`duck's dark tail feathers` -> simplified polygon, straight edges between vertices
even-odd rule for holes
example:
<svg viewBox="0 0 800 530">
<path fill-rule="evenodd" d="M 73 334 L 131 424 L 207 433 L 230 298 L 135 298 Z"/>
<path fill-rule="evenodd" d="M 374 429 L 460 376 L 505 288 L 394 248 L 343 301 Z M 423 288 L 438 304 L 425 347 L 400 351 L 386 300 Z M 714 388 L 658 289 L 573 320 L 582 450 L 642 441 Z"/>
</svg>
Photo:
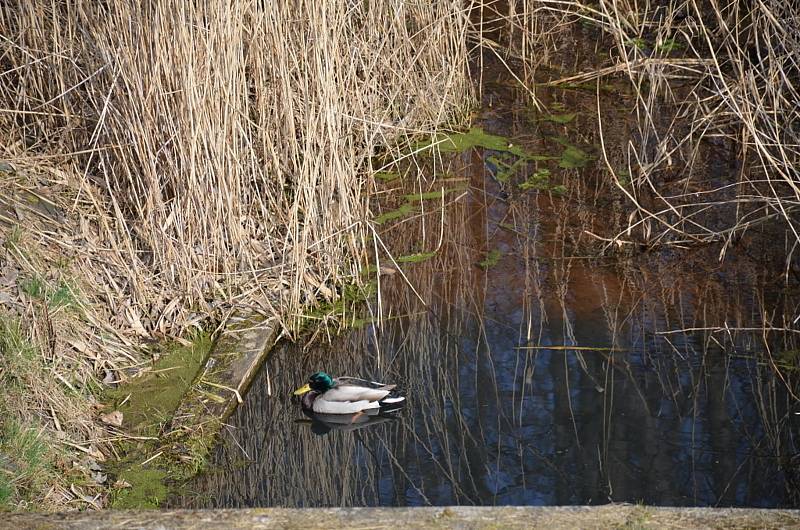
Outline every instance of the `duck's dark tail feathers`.
<svg viewBox="0 0 800 530">
<path fill-rule="evenodd" d="M 405 404 L 405 397 L 400 395 L 397 390 L 393 390 L 390 394 L 379 402 L 381 412 L 390 412 L 402 408 Z"/>
</svg>

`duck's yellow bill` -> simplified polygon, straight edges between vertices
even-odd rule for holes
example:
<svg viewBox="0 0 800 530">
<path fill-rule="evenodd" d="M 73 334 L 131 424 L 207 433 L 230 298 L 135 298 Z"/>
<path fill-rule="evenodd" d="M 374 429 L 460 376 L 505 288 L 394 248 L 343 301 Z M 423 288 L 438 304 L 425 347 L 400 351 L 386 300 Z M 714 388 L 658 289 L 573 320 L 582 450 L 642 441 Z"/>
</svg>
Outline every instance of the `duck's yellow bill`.
<svg viewBox="0 0 800 530">
<path fill-rule="evenodd" d="M 308 384 L 307 384 L 302 387 L 301 387 L 294 391 L 293 395 L 301 395 L 311 391 L 310 385 Z"/>
</svg>

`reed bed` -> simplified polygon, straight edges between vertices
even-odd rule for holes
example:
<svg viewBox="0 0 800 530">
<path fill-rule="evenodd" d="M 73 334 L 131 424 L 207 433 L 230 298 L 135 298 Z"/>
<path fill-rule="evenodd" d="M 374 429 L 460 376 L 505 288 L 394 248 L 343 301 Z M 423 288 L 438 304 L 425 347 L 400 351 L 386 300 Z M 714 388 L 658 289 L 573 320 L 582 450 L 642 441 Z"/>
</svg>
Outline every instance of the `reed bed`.
<svg viewBox="0 0 800 530">
<path fill-rule="evenodd" d="M 277 4 L 213 2 L 191 5 L 181 2 L 83 4 L 68 2 L 29 2 L 0 10 L 4 82 L 1 89 L 4 157 L 22 161 L 44 156 L 56 157 L 78 179 L 76 196 L 88 199 L 96 213 L 91 223 L 113 251 L 108 254 L 128 273 L 127 286 L 117 294 L 133 300 L 132 308 L 149 330 L 176 297 L 180 307 L 203 306 L 208 299 L 236 300 L 243 292 L 283 317 L 299 311 L 303 302 L 333 295 L 331 290 L 355 272 L 352 257 L 361 255 L 365 233 L 359 223 L 367 219 L 364 192 L 375 149 L 404 133 L 422 131 L 461 116 L 470 95 L 463 34 L 469 26 L 464 9 L 447 1 L 416 6 L 399 1 L 363 4 L 302 2 Z"/>
<path fill-rule="evenodd" d="M 92 435 L 91 382 L 123 380 L 147 359 L 140 346 L 153 338 L 181 337 L 193 329 L 221 321 L 236 307 L 278 316 L 290 333 L 296 316 L 315 303 L 336 299 L 343 284 L 356 282 L 369 239 L 367 194 L 376 153 L 402 138 L 462 120 L 473 101 L 467 61 L 466 33 L 470 30 L 469 6 L 458 2 L 225 2 L 92 2 L 36 1 L 0 5 L 0 179 L 0 233 L 4 279 L 3 318 L 25 321 L 21 334 L 35 338 L 49 323 L 27 307 L 52 308 L 47 294 L 37 299 L 20 286 L 27 277 L 42 282 L 42 293 L 56 292 L 62 275 L 78 294 L 80 311 L 61 311 L 55 319 L 74 330 L 38 354 L 47 372 L 70 383 L 78 376 L 87 382 L 73 395 L 86 413 L 75 415 L 55 401 L 29 410 L 18 399 L 12 412 L 47 431 L 57 423 L 73 444 L 88 449 Z M 49 207 L 42 215 L 27 197 L 31 191 Z M 52 361 L 67 357 L 75 361 L 65 367 Z M 2 364 L 0 375 L 14 372 L 11 364 Z M 89 504 L 103 505 L 102 495 Z"/>
</svg>

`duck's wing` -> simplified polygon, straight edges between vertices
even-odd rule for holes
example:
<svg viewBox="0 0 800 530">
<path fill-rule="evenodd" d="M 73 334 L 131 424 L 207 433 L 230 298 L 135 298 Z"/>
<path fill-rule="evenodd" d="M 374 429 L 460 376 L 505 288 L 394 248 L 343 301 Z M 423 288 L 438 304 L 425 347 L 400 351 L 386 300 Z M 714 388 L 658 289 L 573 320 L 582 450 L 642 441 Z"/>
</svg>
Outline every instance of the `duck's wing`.
<svg viewBox="0 0 800 530">
<path fill-rule="evenodd" d="M 376 402 L 381 400 L 388 396 L 395 385 L 385 385 L 379 388 L 371 388 L 357 385 L 341 383 L 323 394 L 319 397 L 332 402 L 352 402 L 361 401 Z"/>
<path fill-rule="evenodd" d="M 390 390 L 396 387 L 396 385 L 377 382 L 355 377 L 348 377 L 339 377 L 335 379 L 336 383 L 340 385 L 349 385 L 375 389 L 383 389 Z"/>
<path fill-rule="evenodd" d="M 370 409 L 379 408 L 380 404 L 376 401 L 363 400 L 345 401 L 333 401 L 327 399 L 327 395 L 329 391 L 316 399 L 313 404 L 313 411 L 320 414 L 352 414 Z"/>
</svg>

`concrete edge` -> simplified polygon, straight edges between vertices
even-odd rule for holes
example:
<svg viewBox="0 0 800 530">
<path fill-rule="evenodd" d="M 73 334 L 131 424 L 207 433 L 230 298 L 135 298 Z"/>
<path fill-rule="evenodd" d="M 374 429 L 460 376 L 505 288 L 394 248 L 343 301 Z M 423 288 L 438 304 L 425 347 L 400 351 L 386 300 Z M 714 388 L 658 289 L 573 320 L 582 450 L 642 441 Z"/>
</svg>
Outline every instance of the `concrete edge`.
<svg viewBox="0 0 800 530">
<path fill-rule="evenodd" d="M 80 530 L 118 527 L 147 529 L 166 528 L 182 529 L 241 528 L 264 529 L 287 528 L 321 529 L 340 528 L 390 528 L 402 526 L 407 529 L 429 528 L 494 529 L 541 528 L 555 529 L 578 528 L 734 528 L 800 528 L 800 510 L 684 508 L 664 508 L 639 505 L 612 504 L 600 506 L 550 507 L 447 507 L 413 508 L 326 508 L 292 509 L 277 508 L 225 510 L 117 511 L 71 513 L 65 514 L 13 514 L 0 517 L 0 524 L 17 529 L 35 528 L 40 529 L 64 528 Z"/>
</svg>

